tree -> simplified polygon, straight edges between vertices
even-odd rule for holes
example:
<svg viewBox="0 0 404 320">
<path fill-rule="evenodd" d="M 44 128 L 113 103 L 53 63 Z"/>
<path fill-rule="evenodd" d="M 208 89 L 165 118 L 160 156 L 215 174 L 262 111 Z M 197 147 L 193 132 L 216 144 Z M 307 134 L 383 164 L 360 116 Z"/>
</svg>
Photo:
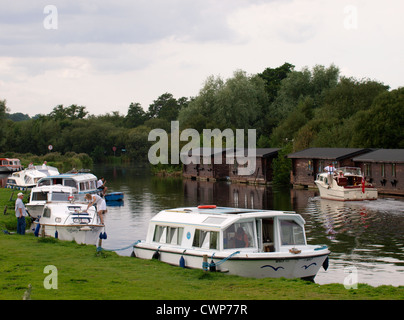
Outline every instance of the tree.
<svg viewBox="0 0 404 320">
<path fill-rule="evenodd" d="M 0 100 L 0 151 L 4 145 L 6 141 L 5 136 L 6 130 L 5 132 L 6 126 L 6 113 L 7 109 L 6 104 L 6 100 Z"/>
<path fill-rule="evenodd" d="M 181 104 L 175 99 L 171 93 L 164 93 L 163 95 L 159 96 L 157 100 L 154 100 L 152 104 L 149 106 L 148 113 L 148 118 L 157 118 L 164 119 L 168 121 L 172 121 L 177 120 L 178 114 L 186 98 L 181 98 Z"/>
<path fill-rule="evenodd" d="M 128 112 L 125 118 L 125 123 L 128 128 L 133 128 L 143 124 L 147 119 L 147 116 L 140 103 L 131 103 L 129 107 Z"/>
<path fill-rule="evenodd" d="M 400 88 L 389 92 L 385 92 L 379 95 L 374 101 L 371 108 L 358 114 L 353 139 L 354 144 L 361 147 L 386 148 L 404 148 L 404 88 Z"/>
<path fill-rule="evenodd" d="M 48 116 L 54 120 L 61 120 L 70 119 L 68 120 L 84 119 L 88 114 L 88 113 L 85 109 L 87 108 L 83 106 L 72 105 L 66 108 L 63 107 L 63 105 L 57 105 L 53 110 Z"/>
</svg>

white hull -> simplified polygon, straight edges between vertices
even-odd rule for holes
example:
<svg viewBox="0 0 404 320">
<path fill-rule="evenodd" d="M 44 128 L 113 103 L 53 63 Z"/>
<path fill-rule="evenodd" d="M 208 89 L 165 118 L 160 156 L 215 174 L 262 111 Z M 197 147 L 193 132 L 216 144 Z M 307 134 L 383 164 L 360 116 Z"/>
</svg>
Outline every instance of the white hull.
<svg viewBox="0 0 404 320">
<path fill-rule="evenodd" d="M 329 187 L 329 186 L 322 183 L 316 181 L 316 184 L 319 190 L 321 198 L 325 199 L 343 201 L 355 201 L 372 200 L 376 200 L 378 197 L 378 193 L 377 189 L 373 188 L 365 187 L 365 192 L 362 192 L 362 188 L 359 186 L 355 188 L 348 188 L 344 187 L 336 186 Z"/>
<path fill-rule="evenodd" d="M 43 233 L 45 237 L 55 237 L 57 230 L 58 239 L 66 241 L 74 241 L 79 244 L 85 244 L 96 245 L 99 238 L 100 233 L 103 231 L 104 227 L 103 225 L 94 225 L 90 226 L 84 225 L 71 225 L 67 226 L 55 225 L 41 225 L 39 232 L 40 237 Z M 37 224 L 35 221 L 35 227 Z"/>
<path fill-rule="evenodd" d="M 329 253 L 328 249 L 317 250 L 319 251 L 302 252 L 298 254 L 294 254 L 286 252 L 260 253 L 244 252 L 236 254 L 218 266 L 216 266 L 216 271 L 224 272 L 245 277 L 262 278 L 278 278 L 282 277 L 289 278 L 296 278 L 313 279 L 327 258 Z M 203 269 L 203 255 L 208 255 L 208 262 L 211 263 L 213 251 L 185 250 L 181 248 L 159 247 L 159 260 L 169 264 L 179 266 L 181 257 L 185 259 L 185 268 Z M 139 243 L 134 248 L 136 257 L 144 259 L 152 259 L 159 246 L 154 245 L 148 245 L 144 243 Z M 236 251 L 223 251 L 214 253 L 213 261 L 217 263 L 228 257 Z"/>
</svg>

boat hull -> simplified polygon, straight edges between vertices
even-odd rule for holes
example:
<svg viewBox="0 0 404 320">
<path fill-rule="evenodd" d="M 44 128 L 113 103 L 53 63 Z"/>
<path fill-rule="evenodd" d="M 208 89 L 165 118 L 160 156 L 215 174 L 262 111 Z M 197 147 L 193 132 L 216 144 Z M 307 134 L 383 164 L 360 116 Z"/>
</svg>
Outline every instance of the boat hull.
<svg viewBox="0 0 404 320">
<path fill-rule="evenodd" d="M 85 244 L 96 245 L 99 238 L 100 233 L 103 231 L 104 227 L 103 225 L 94 225 L 90 226 L 86 225 L 57 225 L 41 224 L 39 232 L 39 236 L 51 237 L 55 237 L 57 230 L 58 239 L 66 241 L 74 241 L 79 244 Z M 35 227 L 37 226 L 37 222 L 35 222 Z"/>
<path fill-rule="evenodd" d="M 134 250 L 136 257 L 144 259 L 152 259 L 158 249 L 159 255 L 159 260 L 169 264 L 179 266 L 181 257 L 184 257 L 185 267 L 197 269 L 203 269 L 204 255 L 208 255 L 208 262 L 220 263 L 216 267 L 216 271 L 224 272 L 245 277 L 262 278 L 301 278 L 309 280 L 313 280 L 330 253 L 327 249 L 296 254 L 282 253 L 277 252 L 271 253 L 245 253 L 225 252 L 215 253 L 212 260 L 212 253 L 203 252 L 195 250 L 187 250 L 181 249 L 157 247 L 140 243 L 135 246 Z M 222 261 L 228 258 L 228 260 Z"/>
<path fill-rule="evenodd" d="M 364 193 L 361 186 L 353 187 L 336 187 L 328 188 L 328 186 L 323 184 L 316 181 L 316 184 L 319 190 L 321 199 L 324 199 L 342 201 L 355 201 L 372 200 L 376 200 L 378 197 L 378 193 L 377 189 L 373 188 L 365 187 Z"/>
</svg>

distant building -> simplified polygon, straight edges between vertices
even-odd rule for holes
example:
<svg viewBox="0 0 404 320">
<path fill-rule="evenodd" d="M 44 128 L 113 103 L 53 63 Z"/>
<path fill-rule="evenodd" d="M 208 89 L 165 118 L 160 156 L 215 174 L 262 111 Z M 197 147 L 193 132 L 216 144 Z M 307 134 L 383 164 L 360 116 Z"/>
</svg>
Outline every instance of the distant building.
<svg viewBox="0 0 404 320">
<path fill-rule="evenodd" d="M 296 187 L 298 186 L 309 187 L 316 187 L 314 182 L 318 173 L 323 172 L 325 167 L 331 165 L 335 167 L 355 166 L 353 158 L 361 155 L 370 151 L 370 149 L 362 148 L 311 148 L 287 155 L 292 161 L 291 180 L 291 184 Z"/>
<path fill-rule="evenodd" d="M 393 194 L 400 195 L 404 195 L 404 149 L 380 149 L 358 156 L 354 157 L 353 160 L 357 166 L 361 168 L 363 173 L 365 174 L 366 180 L 370 182 L 378 189 L 379 193 Z"/>
<path fill-rule="evenodd" d="M 235 182 L 262 184 L 271 183 L 273 178 L 272 163 L 273 159 L 277 157 L 279 149 L 277 148 L 260 148 L 256 149 L 256 163 L 255 170 L 246 175 L 240 174 L 240 168 L 245 168 L 248 164 L 240 165 L 234 159 L 234 164 L 227 164 L 229 156 L 228 150 L 224 149 L 210 148 L 200 148 L 192 150 L 192 157 L 190 151 L 186 156 L 193 158 L 192 163 L 183 165 L 183 176 L 187 178 L 210 181 L 223 180 L 228 180 Z M 210 159 L 210 164 L 206 164 L 207 161 L 204 161 L 204 154 Z M 221 159 L 221 163 L 215 163 L 215 157 Z M 247 157 L 248 155 L 247 149 L 244 149 L 244 156 Z M 231 156 L 235 159 L 237 149 L 233 153 Z"/>
</svg>

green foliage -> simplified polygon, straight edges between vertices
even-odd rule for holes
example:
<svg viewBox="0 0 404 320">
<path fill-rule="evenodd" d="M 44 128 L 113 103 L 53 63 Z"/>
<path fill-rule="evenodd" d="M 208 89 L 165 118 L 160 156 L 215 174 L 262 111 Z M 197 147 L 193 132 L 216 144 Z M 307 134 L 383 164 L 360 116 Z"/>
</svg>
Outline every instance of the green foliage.
<svg viewBox="0 0 404 320">
<path fill-rule="evenodd" d="M 290 173 L 292 168 L 292 164 L 291 159 L 287 158 L 288 154 L 292 153 L 292 147 L 293 147 L 292 143 L 288 143 L 278 154 L 277 158 L 273 160 L 272 166 L 274 174 L 273 180 L 273 184 L 279 186 L 290 186 Z"/>
</svg>

